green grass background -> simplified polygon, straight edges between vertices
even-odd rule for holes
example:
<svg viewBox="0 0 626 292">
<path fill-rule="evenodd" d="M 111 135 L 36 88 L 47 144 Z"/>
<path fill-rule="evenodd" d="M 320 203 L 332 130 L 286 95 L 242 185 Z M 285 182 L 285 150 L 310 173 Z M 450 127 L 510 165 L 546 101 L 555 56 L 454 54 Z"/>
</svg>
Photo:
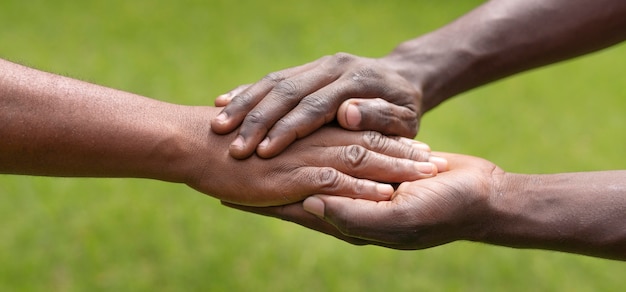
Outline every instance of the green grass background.
<svg viewBox="0 0 626 292">
<path fill-rule="evenodd" d="M 283 221 L 261 217 L 225 208 L 216 200 L 181 185 L 139 179 L 83 179 L 0 176 L 0 291 L 384 291 L 615 291 L 625 286 L 623 263 L 546 251 L 520 250 L 463 242 L 421 251 L 395 251 L 371 246 L 357 247 Z M 42 69 L 175 103 L 211 105 L 214 97 L 242 83 L 254 82 L 269 72 L 303 63 L 341 51 L 372 57 L 383 56 L 398 43 L 437 28 L 482 2 L 477 0 L 449 1 L 402 0 L 396 1 L 343 0 L 293 1 L 216 0 L 212 1 L 149 1 L 7 0 L 0 6 L 0 57 Z M 620 46 L 593 55 L 531 72 L 466 93 L 440 106 L 425 117 L 419 138 L 435 149 L 477 155 L 490 159 L 509 171 L 540 173 L 624 168 L 626 110 L 626 47 Z"/>
</svg>

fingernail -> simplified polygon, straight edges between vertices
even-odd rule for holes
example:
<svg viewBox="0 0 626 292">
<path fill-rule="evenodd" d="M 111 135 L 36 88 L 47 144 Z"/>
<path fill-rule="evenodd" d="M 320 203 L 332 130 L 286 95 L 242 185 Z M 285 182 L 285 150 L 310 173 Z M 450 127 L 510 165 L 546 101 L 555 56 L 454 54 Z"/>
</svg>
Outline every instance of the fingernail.
<svg viewBox="0 0 626 292">
<path fill-rule="evenodd" d="M 315 215 L 319 217 L 324 218 L 324 203 L 320 198 L 313 196 L 306 198 L 303 203 L 303 207 L 306 211 Z"/>
<path fill-rule="evenodd" d="M 270 140 L 267 136 L 258 146 L 261 148 L 266 148 L 269 144 Z"/>
<path fill-rule="evenodd" d="M 226 113 L 222 113 L 224 112 L 220 113 L 219 115 L 215 117 L 215 121 L 219 122 L 220 123 L 224 123 L 226 121 L 227 117 Z"/>
<path fill-rule="evenodd" d="M 353 105 L 354 104 L 349 104 L 346 109 L 346 121 L 349 127 L 356 127 L 360 124 L 361 120 L 361 114 L 357 106 Z"/>
<path fill-rule="evenodd" d="M 421 173 L 426 174 L 432 174 L 436 173 L 436 167 L 433 163 L 427 162 L 415 162 L 414 165 L 416 170 Z"/>
<path fill-rule="evenodd" d="M 232 92 L 229 92 L 222 94 L 217 97 L 220 98 L 230 99 L 232 95 Z"/>
<path fill-rule="evenodd" d="M 240 136 L 237 136 L 235 140 L 230 144 L 231 148 L 237 148 L 241 149 L 244 148 L 244 141 L 243 137 L 239 135 Z"/>
<path fill-rule="evenodd" d="M 434 164 L 437 168 L 439 172 L 447 171 L 448 169 L 448 162 L 445 158 L 436 156 L 432 156 L 430 157 L 429 158 L 429 162 Z"/>
<path fill-rule="evenodd" d="M 391 196 L 394 192 L 394 187 L 388 184 L 377 184 L 376 188 L 379 193 L 386 196 Z"/>
</svg>

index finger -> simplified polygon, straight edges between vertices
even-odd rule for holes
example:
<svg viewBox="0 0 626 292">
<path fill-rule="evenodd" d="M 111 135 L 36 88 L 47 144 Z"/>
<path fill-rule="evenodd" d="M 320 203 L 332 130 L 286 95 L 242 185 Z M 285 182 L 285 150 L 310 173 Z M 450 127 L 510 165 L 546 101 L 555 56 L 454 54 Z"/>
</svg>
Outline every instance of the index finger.
<svg viewBox="0 0 626 292">
<path fill-rule="evenodd" d="M 236 158 L 241 157 L 246 157 L 252 154 L 273 126 L 283 117 L 289 114 L 305 98 L 319 89 L 325 87 L 331 87 L 337 76 L 328 72 L 316 70 L 309 70 L 288 78 L 277 83 L 266 95 L 245 117 L 240 127 L 239 132 L 243 145 L 239 148 L 231 148 L 231 155 Z M 322 125 L 307 124 L 311 131 L 316 129 Z"/>
<path fill-rule="evenodd" d="M 276 84 L 286 78 L 307 70 L 315 64 L 315 62 L 310 63 L 294 67 L 268 74 L 259 81 L 249 86 L 243 90 L 241 86 L 237 87 L 225 95 L 232 95 L 230 101 L 227 103 L 220 100 L 220 104 L 225 104 L 224 108 L 211 122 L 211 129 L 218 134 L 226 134 L 231 132 L 237 128 L 242 122 L 244 118 L 271 90 Z"/>
</svg>

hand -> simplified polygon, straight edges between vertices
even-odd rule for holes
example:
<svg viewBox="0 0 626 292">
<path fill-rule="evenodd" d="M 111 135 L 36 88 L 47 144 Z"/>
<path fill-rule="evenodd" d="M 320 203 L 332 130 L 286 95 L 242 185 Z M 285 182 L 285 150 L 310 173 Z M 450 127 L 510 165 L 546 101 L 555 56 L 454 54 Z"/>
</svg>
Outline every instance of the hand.
<svg viewBox="0 0 626 292">
<path fill-rule="evenodd" d="M 233 159 L 228 153 L 228 144 L 233 135 L 223 136 L 213 135 L 209 140 L 218 140 L 224 145 L 215 145 L 207 148 L 207 152 L 197 152 L 191 160 L 196 165 L 190 173 L 197 173 L 188 184 L 194 188 L 225 201 L 246 205 L 266 206 L 271 205 L 281 205 L 300 201 L 309 196 L 316 194 L 338 195 L 371 200 L 388 200 L 393 192 L 393 187 L 387 183 L 399 183 L 403 181 L 420 179 L 437 175 L 437 166 L 442 160 L 430 156 L 428 145 L 404 138 L 392 139 L 375 132 L 349 132 L 336 127 L 324 127 L 312 135 L 293 144 L 280 155 L 270 159 L 263 159 L 255 155 L 245 160 Z"/>
<path fill-rule="evenodd" d="M 307 198 L 304 202 L 283 206 L 267 208 L 254 208 L 226 204 L 226 205 L 247 211 L 275 217 L 294 222 L 309 228 L 326 233 L 353 244 L 370 244 L 399 249 L 421 249 L 435 246 L 458 240 L 471 238 L 487 218 L 486 206 L 488 196 L 492 193 L 495 177 L 504 174 L 502 170 L 490 162 L 479 158 L 461 155 L 437 153 L 448 161 L 450 169 L 432 178 L 402 183 L 396 191 L 390 201 L 381 201 L 377 202 L 350 198 L 320 195 Z"/>
<path fill-rule="evenodd" d="M 239 134 L 231 145 L 230 153 L 233 157 L 241 159 L 249 156 L 256 151 L 260 157 L 272 157 L 278 154 L 294 141 L 310 134 L 323 125 L 334 120 L 341 104 L 352 97 L 351 102 L 344 105 L 346 114 L 339 116 L 338 120 L 343 128 L 354 130 L 371 130 L 394 136 L 414 137 L 418 131 L 421 99 L 421 92 L 382 59 L 372 59 L 341 53 L 325 57 L 304 65 L 272 73 L 253 85 L 241 86 L 217 98 L 216 105 L 226 107 L 211 123 L 214 133 L 225 134 L 233 131 L 240 125 Z"/>
</svg>

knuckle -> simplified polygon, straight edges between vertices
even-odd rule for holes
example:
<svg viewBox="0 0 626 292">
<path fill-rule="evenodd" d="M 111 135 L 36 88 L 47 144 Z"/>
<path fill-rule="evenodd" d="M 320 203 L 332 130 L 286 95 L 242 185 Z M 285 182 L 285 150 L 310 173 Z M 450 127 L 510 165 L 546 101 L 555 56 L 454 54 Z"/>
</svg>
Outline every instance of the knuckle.
<svg viewBox="0 0 626 292">
<path fill-rule="evenodd" d="M 394 114 L 393 110 L 389 104 L 381 99 L 377 98 L 375 106 L 372 110 L 372 112 L 376 113 L 377 117 L 375 119 L 376 122 L 381 128 L 386 129 L 395 128 L 395 122 L 398 118 Z"/>
<path fill-rule="evenodd" d="M 291 99 L 298 96 L 301 92 L 301 89 L 298 83 L 291 80 L 283 80 L 279 82 L 278 82 L 274 88 L 274 92 L 280 96 L 285 97 L 283 98 Z"/>
<path fill-rule="evenodd" d="M 356 56 L 353 55 L 348 53 L 342 52 L 340 52 L 335 54 L 334 53 L 333 58 L 334 62 L 338 65 L 345 65 L 352 62 L 352 61 L 356 60 Z"/>
<path fill-rule="evenodd" d="M 331 191 L 337 190 L 341 182 L 339 172 L 333 168 L 327 167 L 322 167 L 315 178 L 318 185 L 323 189 Z"/>
<path fill-rule="evenodd" d="M 364 65 L 354 72 L 353 72 L 352 76 L 354 81 L 360 81 L 362 82 L 367 80 L 368 79 L 382 79 L 384 75 L 380 74 L 379 69 L 371 65 Z"/>
<path fill-rule="evenodd" d="M 244 92 L 238 94 L 234 97 L 230 103 L 230 105 L 236 106 L 239 107 L 244 107 L 248 105 L 253 104 L 254 100 L 254 96 L 248 93 Z"/>
<path fill-rule="evenodd" d="M 351 145 L 343 147 L 340 157 L 340 160 L 344 162 L 349 169 L 358 168 L 366 161 L 369 154 L 369 151 L 363 147 L 358 145 Z"/>
<path fill-rule="evenodd" d="M 417 113 L 408 109 L 407 109 L 398 114 L 394 114 L 393 116 L 395 120 L 394 121 L 390 121 L 390 125 L 386 125 L 399 130 L 399 134 L 407 137 L 412 138 L 417 135 L 418 127 L 418 123 L 419 121 Z"/>
<path fill-rule="evenodd" d="M 378 132 L 374 131 L 366 131 L 364 135 L 363 136 L 363 142 L 367 145 L 368 149 L 382 149 L 386 148 L 388 144 L 388 140 L 385 136 Z"/>
<path fill-rule="evenodd" d="M 335 119 L 336 110 L 331 106 L 332 102 L 330 100 L 313 95 L 302 98 L 301 105 L 303 109 L 309 116 L 314 117 L 323 117 L 325 122 L 329 122 Z"/>
<path fill-rule="evenodd" d="M 283 80 L 284 80 L 284 76 L 282 73 L 278 72 L 273 72 L 266 75 L 261 79 L 264 81 L 269 82 L 274 84 L 278 83 Z"/>
<path fill-rule="evenodd" d="M 264 124 L 266 121 L 266 117 L 264 113 L 260 110 L 256 109 L 250 112 L 245 118 L 244 122 L 248 124 L 256 124 L 254 125 L 260 124 Z"/>
</svg>

